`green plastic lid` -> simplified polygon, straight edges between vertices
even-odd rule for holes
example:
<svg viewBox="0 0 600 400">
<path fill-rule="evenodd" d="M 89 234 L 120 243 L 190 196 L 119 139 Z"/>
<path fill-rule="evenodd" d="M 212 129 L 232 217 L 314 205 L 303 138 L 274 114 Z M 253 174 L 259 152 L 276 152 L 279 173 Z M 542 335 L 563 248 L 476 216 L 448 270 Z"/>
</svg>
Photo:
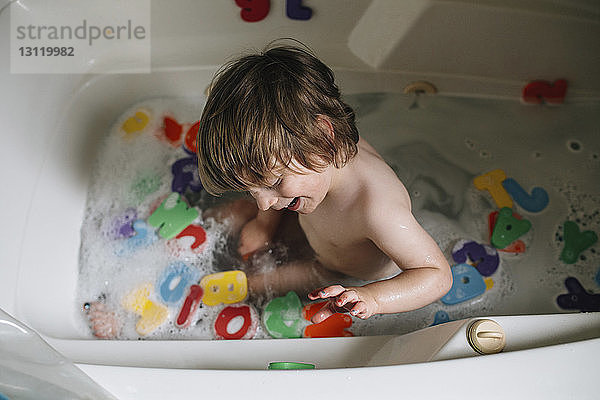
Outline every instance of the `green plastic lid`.
<svg viewBox="0 0 600 400">
<path fill-rule="evenodd" d="M 306 363 L 290 362 L 270 362 L 269 365 L 268 369 L 271 370 L 288 370 L 309 369 L 315 369 L 315 365 L 313 364 Z"/>
</svg>

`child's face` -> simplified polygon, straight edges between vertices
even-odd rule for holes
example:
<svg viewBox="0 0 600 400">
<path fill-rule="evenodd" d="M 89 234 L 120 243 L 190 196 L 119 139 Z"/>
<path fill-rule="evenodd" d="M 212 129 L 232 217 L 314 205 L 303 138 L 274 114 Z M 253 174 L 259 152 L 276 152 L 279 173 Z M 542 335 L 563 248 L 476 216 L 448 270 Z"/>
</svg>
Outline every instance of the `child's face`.
<svg viewBox="0 0 600 400">
<path fill-rule="evenodd" d="M 269 187 L 253 187 L 248 190 L 255 199 L 260 210 L 266 210 L 271 209 L 280 210 L 285 208 L 303 214 L 308 214 L 314 211 L 321 202 L 323 201 L 329 190 L 334 171 L 334 167 L 330 165 L 319 171 L 314 171 L 306 168 L 293 160 L 290 166 L 292 169 L 282 167 L 274 169 L 272 180 Z"/>
</svg>

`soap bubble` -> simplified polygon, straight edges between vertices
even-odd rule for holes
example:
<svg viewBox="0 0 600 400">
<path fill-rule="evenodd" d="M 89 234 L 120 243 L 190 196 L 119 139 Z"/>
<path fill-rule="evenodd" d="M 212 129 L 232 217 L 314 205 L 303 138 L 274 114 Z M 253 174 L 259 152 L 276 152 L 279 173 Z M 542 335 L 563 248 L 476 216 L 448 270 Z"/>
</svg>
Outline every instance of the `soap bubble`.
<svg viewBox="0 0 600 400">
<path fill-rule="evenodd" d="M 566 145 L 568 150 L 574 153 L 580 153 L 583 149 L 583 145 L 579 140 L 573 139 L 568 141 L 567 141 Z"/>
</svg>

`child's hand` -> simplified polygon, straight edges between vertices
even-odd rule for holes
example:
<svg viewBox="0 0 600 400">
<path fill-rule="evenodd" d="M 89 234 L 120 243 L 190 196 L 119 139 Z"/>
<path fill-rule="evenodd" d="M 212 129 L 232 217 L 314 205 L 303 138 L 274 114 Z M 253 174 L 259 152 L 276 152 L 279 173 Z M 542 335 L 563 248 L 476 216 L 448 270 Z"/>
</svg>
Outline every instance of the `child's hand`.
<svg viewBox="0 0 600 400">
<path fill-rule="evenodd" d="M 239 254 L 244 258 L 256 251 L 267 246 L 273 235 L 272 229 L 270 229 L 263 223 L 255 218 L 244 225 L 240 233 L 238 249 Z"/>
<path fill-rule="evenodd" d="M 353 287 L 345 288 L 339 284 L 315 290 L 308 295 L 309 299 L 313 300 L 330 298 L 329 303 L 313 316 L 312 323 L 319 323 L 336 313 L 344 313 L 348 312 L 352 315 L 362 319 L 366 319 L 378 312 L 378 306 L 373 296 L 363 287 Z"/>
</svg>

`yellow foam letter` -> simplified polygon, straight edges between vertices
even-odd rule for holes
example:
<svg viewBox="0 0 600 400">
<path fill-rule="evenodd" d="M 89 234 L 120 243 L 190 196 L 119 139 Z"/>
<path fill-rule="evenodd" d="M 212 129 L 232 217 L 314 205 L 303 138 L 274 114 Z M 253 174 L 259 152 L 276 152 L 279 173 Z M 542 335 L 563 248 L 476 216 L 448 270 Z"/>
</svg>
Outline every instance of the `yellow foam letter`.
<svg viewBox="0 0 600 400">
<path fill-rule="evenodd" d="M 168 317 L 168 309 L 163 305 L 152 302 L 149 297 L 153 290 L 153 285 L 148 283 L 141 286 L 128 294 L 123 301 L 124 308 L 141 316 L 141 317 L 136 324 L 136 332 L 143 336 L 152 332 L 160 326 Z"/>
<path fill-rule="evenodd" d="M 486 190 L 490 193 L 498 208 L 503 208 L 505 207 L 512 208 L 513 202 L 510 196 L 501 183 L 506 179 L 506 175 L 504 171 L 500 169 L 496 169 L 487 173 L 474 178 L 473 182 L 475 187 L 480 190 Z"/>
<path fill-rule="evenodd" d="M 145 128 L 148 123 L 150 118 L 148 114 L 142 110 L 138 110 L 135 115 L 129 118 L 123 123 L 122 128 L 125 133 L 125 138 L 129 139 L 138 134 Z"/>
<path fill-rule="evenodd" d="M 204 292 L 204 296 L 202 300 L 207 306 L 214 306 L 221 303 L 230 304 L 242 301 L 247 297 L 247 279 L 245 273 L 241 271 L 227 271 L 208 275 L 202 278 L 200 285 Z"/>
</svg>

